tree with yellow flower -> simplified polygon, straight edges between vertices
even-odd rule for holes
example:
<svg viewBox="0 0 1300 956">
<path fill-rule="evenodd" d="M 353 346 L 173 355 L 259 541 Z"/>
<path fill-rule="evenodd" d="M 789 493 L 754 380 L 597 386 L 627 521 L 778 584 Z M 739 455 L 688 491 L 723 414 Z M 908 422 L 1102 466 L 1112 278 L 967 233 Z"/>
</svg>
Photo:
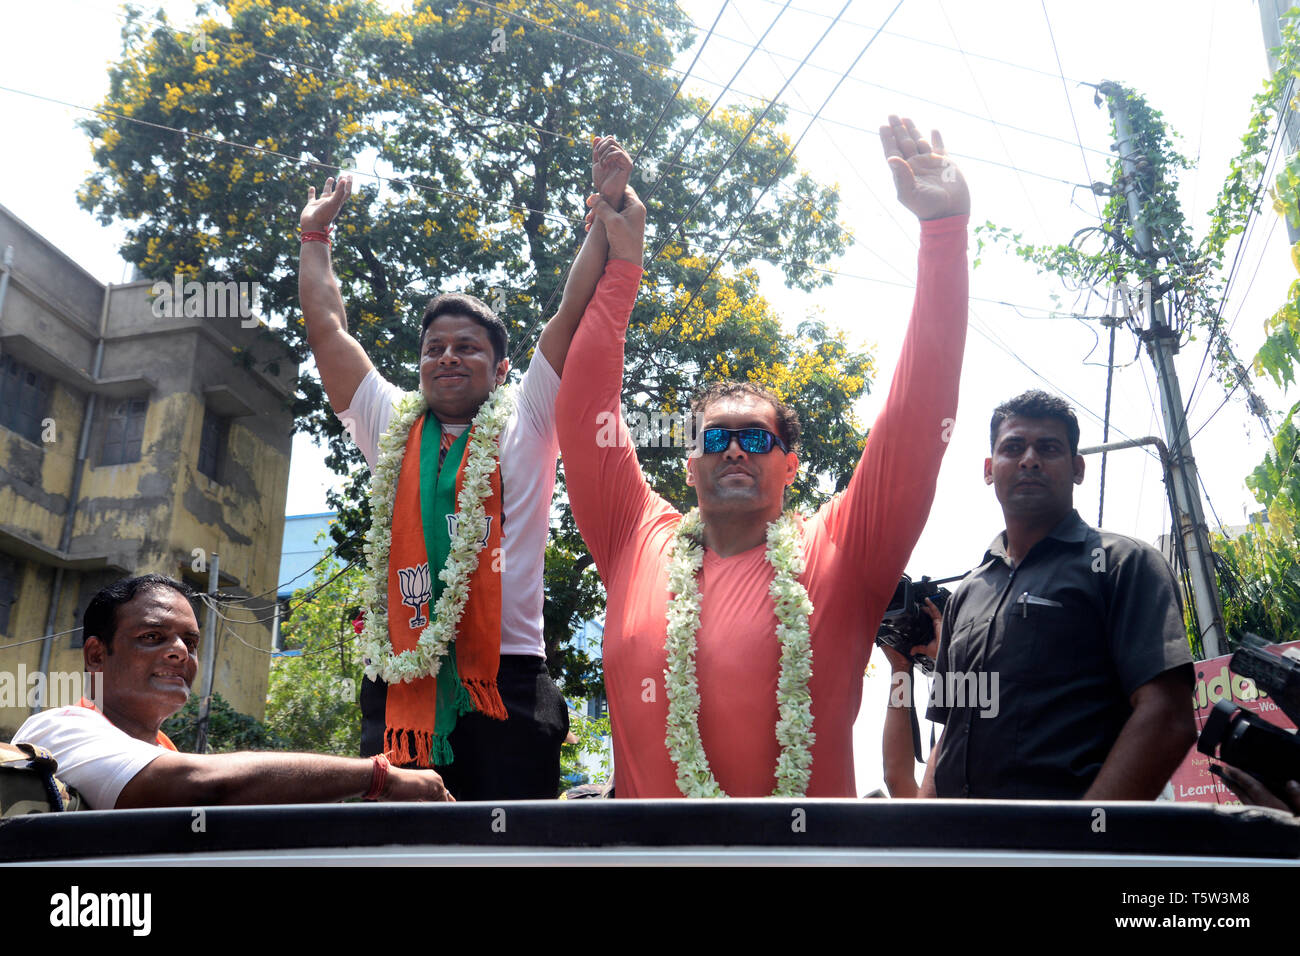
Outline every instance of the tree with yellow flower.
<svg viewBox="0 0 1300 956">
<path fill-rule="evenodd" d="M 632 183 L 647 202 L 649 248 L 663 251 L 650 262 L 628 334 L 629 405 L 673 413 L 702 379 L 726 377 L 757 381 L 804 410 L 809 455 L 794 492 L 814 504 L 848 479 L 866 434 L 851 412 L 874 373 L 868 352 L 818 321 L 805 322 L 792 334 L 760 292 L 751 262 L 776 259 L 790 285 L 808 291 L 830 281 L 824 267 L 851 241 L 838 218 L 838 192 L 815 182 L 791 159 L 779 104 L 759 122 L 765 103 L 711 104 L 677 87 L 674 61 L 702 39 L 669 0 L 580 4 L 519 0 L 485 3 L 418 0 L 402 11 L 368 0 L 212 0 L 185 24 L 130 11 L 101 114 L 84 123 L 95 158 L 80 201 L 103 220 L 126 224 L 122 255 L 150 277 L 257 281 L 262 311 L 288 354 L 302 362 L 309 353 L 297 302 L 298 210 L 307 186 L 349 172 L 358 186 L 334 236 L 333 260 L 353 333 L 386 379 L 413 389 L 421 309 L 437 292 L 466 291 L 488 302 L 507 324 L 520 370 L 583 234 L 581 212 L 588 181 L 584 147 L 595 133 L 611 134 L 638 154 Z M 574 583 L 593 577 L 585 549 L 566 516 L 548 564 L 547 647 L 556 674 L 574 676 L 568 691 L 590 697 L 599 691 L 592 666 L 566 650 L 573 622 L 600 612 L 600 590 Z M 367 477 L 310 369 L 298 380 L 297 425 L 328 444 L 330 466 L 350 477 L 336 500 L 341 558 L 357 558 L 362 529 L 368 526 Z M 642 448 L 645 472 L 668 499 L 685 504 L 688 497 L 674 448 Z M 716 180 L 689 220 L 678 223 L 717 172 Z M 714 270 L 713 262 L 733 233 L 735 240 Z"/>
</svg>

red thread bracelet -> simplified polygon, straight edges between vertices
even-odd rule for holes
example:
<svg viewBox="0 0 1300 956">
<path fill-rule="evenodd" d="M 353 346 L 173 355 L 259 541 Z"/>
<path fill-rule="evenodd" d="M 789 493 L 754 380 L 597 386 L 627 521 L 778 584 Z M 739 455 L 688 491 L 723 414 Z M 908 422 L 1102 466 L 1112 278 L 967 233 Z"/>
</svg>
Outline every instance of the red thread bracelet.
<svg viewBox="0 0 1300 956">
<path fill-rule="evenodd" d="M 328 246 L 332 245 L 328 231 L 304 231 L 300 233 L 300 242 L 302 243 L 314 241 L 323 242 Z"/>
<path fill-rule="evenodd" d="M 363 799 L 368 800 L 377 800 L 382 795 L 386 781 L 390 765 L 385 755 L 377 754 L 372 757 L 373 764 L 371 784 Z"/>
</svg>

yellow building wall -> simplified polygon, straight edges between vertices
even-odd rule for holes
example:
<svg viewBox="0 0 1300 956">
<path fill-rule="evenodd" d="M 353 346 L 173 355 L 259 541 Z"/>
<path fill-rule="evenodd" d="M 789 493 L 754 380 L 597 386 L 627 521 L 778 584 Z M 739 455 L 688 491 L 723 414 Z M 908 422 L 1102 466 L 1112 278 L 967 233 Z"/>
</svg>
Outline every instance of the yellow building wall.
<svg viewBox="0 0 1300 956">
<path fill-rule="evenodd" d="M 54 510 L 70 493 L 84 406 L 84 397 L 72 391 L 61 383 L 55 383 L 51 396 L 48 418 L 53 420 L 54 441 L 34 443 L 8 429 L 0 428 L 0 467 L 18 479 L 36 486 L 45 502 L 32 501 L 9 482 L 0 482 L 0 515 L 5 524 L 20 529 L 31 538 L 50 548 L 57 548 L 63 526 L 63 515 Z M 39 467 L 32 467 L 38 458 Z"/>
<path fill-rule="evenodd" d="M 219 552 L 222 575 L 231 575 L 255 598 L 222 606 L 222 613 L 240 624 L 218 621 L 214 689 L 237 710 L 261 719 L 265 713 L 273 616 L 285 512 L 289 458 L 234 420 L 229 429 L 221 484 L 200 473 L 197 466 L 205 403 L 192 393 L 177 393 L 150 400 L 140 462 L 96 468 L 97 447 L 92 440 L 73 533 L 74 552 L 119 554 L 134 574 L 158 572 L 207 588 L 210 554 Z M 8 633 L 0 644 L 0 673 L 36 673 L 42 643 L 11 644 L 43 635 L 55 569 L 28 562 L 23 570 Z M 41 479 L 44 489 L 66 495 L 71 488 L 82 405 L 60 385 L 52 404 L 60 432 L 55 443 L 46 447 Z M 49 547 L 57 547 L 64 517 L 27 501 L 7 487 L 0 490 L 0 516 Z M 83 574 L 65 570 L 55 632 L 78 627 Z M 61 635 L 52 641 L 51 671 L 81 671 L 82 649 L 71 645 L 73 635 Z M 7 740 L 28 715 L 27 701 L 8 702 L 0 685 L 0 737 Z M 0 429 L 0 450 L 20 437 Z M 196 571 L 195 549 L 200 549 L 204 571 Z M 201 629 L 207 616 L 202 603 L 197 610 Z M 214 651 L 203 645 L 199 659 Z"/>
</svg>

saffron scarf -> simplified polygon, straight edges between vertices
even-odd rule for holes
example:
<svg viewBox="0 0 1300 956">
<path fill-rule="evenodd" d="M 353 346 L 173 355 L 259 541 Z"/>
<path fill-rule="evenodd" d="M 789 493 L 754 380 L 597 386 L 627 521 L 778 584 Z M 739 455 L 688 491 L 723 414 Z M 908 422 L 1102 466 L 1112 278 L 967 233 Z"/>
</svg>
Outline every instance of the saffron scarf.
<svg viewBox="0 0 1300 956">
<path fill-rule="evenodd" d="M 460 715 L 476 710 L 492 718 L 504 720 L 507 716 L 497 685 L 501 626 L 501 488 L 499 466 L 491 473 L 491 495 L 483 502 L 488 525 L 477 567 L 469 579 L 469 597 L 452 642 L 436 676 L 387 685 L 384 754 L 397 765 L 447 765 L 455 760 L 448 739 Z M 388 572 L 388 632 L 394 654 L 414 648 L 445 585 L 438 573 L 447 563 L 471 431 L 469 427 L 452 444 L 439 468 L 441 425 L 431 411 L 413 423 L 406 442 L 393 505 Z"/>
</svg>

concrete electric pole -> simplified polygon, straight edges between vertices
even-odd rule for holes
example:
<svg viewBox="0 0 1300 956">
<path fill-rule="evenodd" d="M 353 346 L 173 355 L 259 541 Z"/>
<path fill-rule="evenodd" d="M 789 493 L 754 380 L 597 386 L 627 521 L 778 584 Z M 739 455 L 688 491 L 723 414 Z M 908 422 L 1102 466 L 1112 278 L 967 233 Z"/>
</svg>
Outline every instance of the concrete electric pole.
<svg viewBox="0 0 1300 956">
<path fill-rule="evenodd" d="M 1180 536 L 1192 584 L 1194 603 L 1206 659 L 1221 655 L 1225 632 L 1221 606 L 1208 531 L 1203 512 L 1182 395 L 1173 360 L 1178 348 L 1178 335 L 1167 323 L 1158 274 L 1147 275 L 1142 284 L 1142 301 L 1145 324 L 1141 333 L 1155 370 L 1170 461 L 1169 475 L 1175 532 Z M 1152 234 L 1144 219 L 1140 168 L 1147 160 L 1135 152 L 1133 131 L 1125 92 L 1106 82 L 1097 88 L 1106 98 L 1116 129 L 1116 148 L 1123 175 L 1122 183 L 1138 253 L 1154 262 Z"/>
</svg>

